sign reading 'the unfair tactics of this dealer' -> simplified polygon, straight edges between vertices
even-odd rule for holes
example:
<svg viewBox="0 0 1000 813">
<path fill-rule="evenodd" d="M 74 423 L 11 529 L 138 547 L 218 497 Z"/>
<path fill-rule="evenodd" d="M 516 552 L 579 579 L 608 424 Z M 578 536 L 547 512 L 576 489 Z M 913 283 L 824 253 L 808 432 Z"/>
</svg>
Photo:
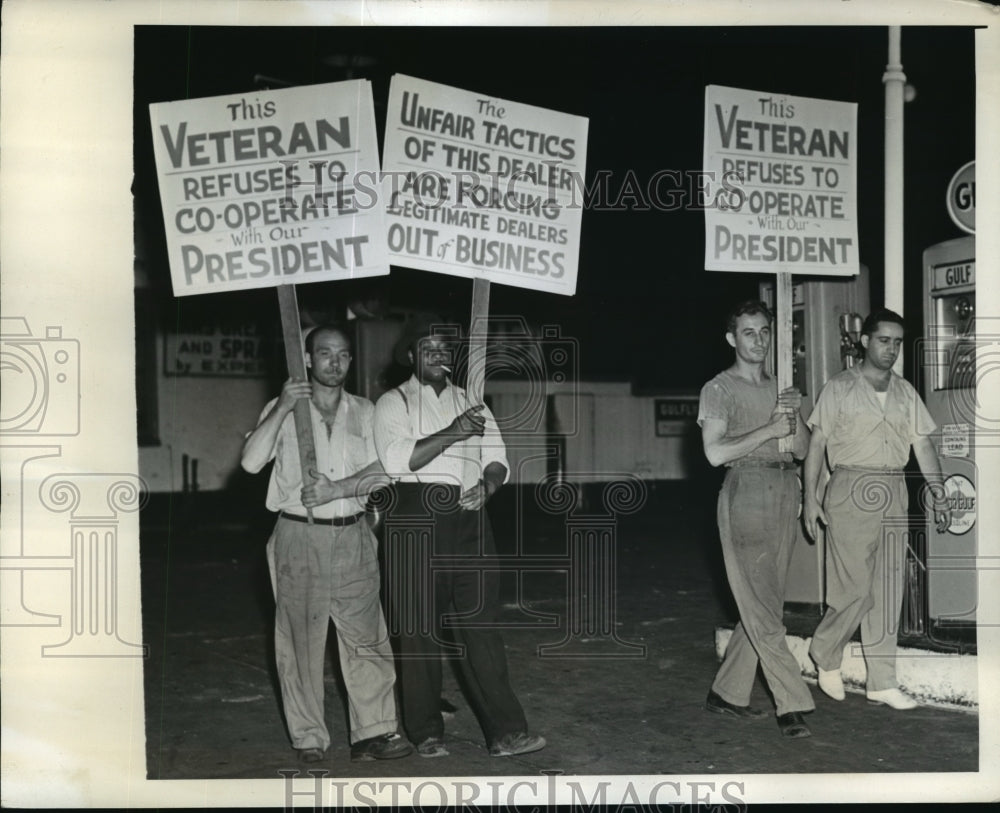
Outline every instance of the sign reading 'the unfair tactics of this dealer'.
<svg viewBox="0 0 1000 813">
<path fill-rule="evenodd" d="M 378 196 L 378 154 L 371 86 L 367 81 L 359 80 L 234 95 L 202 98 L 149 105 L 174 295 L 180 296 L 389 274 L 385 250 L 383 209 Z"/>
<path fill-rule="evenodd" d="M 859 273 L 857 230 L 857 108 L 855 104 L 715 86 L 706 86 L 704 167 L 721 190 L 706 213 L 705 269 L 727 271 L 789 273 L 847 276 Z"/>
<path fill-rule="evenodd" d="M 588 119 L 399 75 L 393 76 L 390 88 L 383 159 L 388 251 L 392 263 L 419 269 L 568 295 L 575 294 L 578 263 L 588 125 Z"/>
</svg>

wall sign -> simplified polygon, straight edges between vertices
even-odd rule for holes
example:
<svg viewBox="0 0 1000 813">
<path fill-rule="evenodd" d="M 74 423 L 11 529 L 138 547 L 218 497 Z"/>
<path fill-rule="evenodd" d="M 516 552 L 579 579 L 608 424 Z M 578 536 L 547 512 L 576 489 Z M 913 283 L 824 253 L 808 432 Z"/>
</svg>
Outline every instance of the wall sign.
<svg viewBox="0 0 1000 813">
<path fill-rule="evenodd" d="M 697 418 L 699 405 L 697 396 L 655 399 L 655 429 L 657 437 L 671 437 L 685 435 Z"/>
<path fill-rule="evenodd" d="M 234 325 L 214 325 L 181 332 L 168 332 L 165 336 L 164 351 L 165 374 L 172 376 L 195 377 L 266 377 L 273 366 L 274 345 L 272 337 L 264 335 L 257 323 Z"/>
</svg>

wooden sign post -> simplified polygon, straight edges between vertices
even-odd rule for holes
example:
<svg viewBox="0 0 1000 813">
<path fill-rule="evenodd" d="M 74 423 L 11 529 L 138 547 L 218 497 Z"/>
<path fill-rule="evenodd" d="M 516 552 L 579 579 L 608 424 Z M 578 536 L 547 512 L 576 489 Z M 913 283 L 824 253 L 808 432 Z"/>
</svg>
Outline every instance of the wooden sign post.
<svg viewBox="0 0 1000 813">
<path fill-rule="evenodd" d="M 304 355 L 300 320 L 295 285 L 281 285 L 276 287 L 279 305 L 288 374 L 293 381 L 308 381 L 308 376 Z M 310 472 L 316 469 L 317 465 L 309 399 L 297 399 L 293 412 L 303 485 L 308 485 L 314 481 Z M 313 517 L 311 508 L 307 508 L 308 521 L 312 525 Z"/>
<path fill-rule="evenodd" d="M 483 403 L 485 383 L 486 356 L 488 337 L 488 325 L 490 280 L 475 276 L 473 281 L 466 388 L 467 403 L 471 406 Z M 467 455 L 464 464 L 463 483 L 474 482 L 482 477 L 481 464 L 481 438 L 474 436 L 466 442 Z"/>
<path fill-rule="evenodd" d="M 475 404 L 481 403 L 484 395 L 485 373 L 485 360 L 487 348 L 490 280 L 476 276 L 473 281 L 473 286 L 470 322 L 468 376 L 466 389 L 471 402 Z"/>
<path fill-rule="evenodd" d="M 776 309 L 775 326 L 777 345 L 776 369 L 777 377 L 777 388 L 779 392 L 792 385 L 792 274 L 779 271 L 776 275 L 775 296 Z M 787 436 L 779 439 L 779 450 L 783 452 L 792 452 L 794 444 L 794 436 Z"/>
</svg>

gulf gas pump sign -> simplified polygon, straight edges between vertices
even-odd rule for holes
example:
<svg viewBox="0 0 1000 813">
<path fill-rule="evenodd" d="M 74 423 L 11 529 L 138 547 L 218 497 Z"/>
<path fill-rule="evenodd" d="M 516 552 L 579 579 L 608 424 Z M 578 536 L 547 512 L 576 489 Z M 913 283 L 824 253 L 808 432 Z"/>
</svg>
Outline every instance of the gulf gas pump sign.
<svg viewBox="0 0 1000 813">
<path fill-rule="evenodd" d="M 971 234 L 975 234 L 976 198 L 975 161 L 971 161 L 960 168 L 953 177 L 948 186 L 946 201 L 948 213 L 955 224 L 962 230 Z"/>
<path fill-rule="evenodd" d="M 956 474 L 946 478 L 944 484 L 946 495 L 951 511 L 951 522 L 948 528 L 948 532 L 955 535 L 964 535 L 974 527 L 976 522 L 977 499 L 975 486 L 970 479 L 962 475 Z"/>
<path fill-rule="evenodd" d="M 951 521 L 944 533 L 938 531 L 929 512 L 926 525 L 926 563 L 927 614 L 934 624 L 965 625 L 976 623 L 979 596 L 977 566 L 977 482 L 976 447 L 995 430 L 977 408 L 976 385 L 977 356 L 989 351 L 983 335 L 984 319 L 976 314 L 976 266 L 975 237 L 967 236 L 928 247 L 924 252 L 924 336 L 918 344 L 918 359 L 923 375 L 924 402 L 939 429 L 935 441 L 943 471 L 945 492 L 951 511 Z M 955 190 L 966 181 L 953 182 L 949 191 L 949 211 L 956 217 L 951 202 L 962 194 Z M 961 171 L 955 177 L 969 177 Z"/>
</svg>

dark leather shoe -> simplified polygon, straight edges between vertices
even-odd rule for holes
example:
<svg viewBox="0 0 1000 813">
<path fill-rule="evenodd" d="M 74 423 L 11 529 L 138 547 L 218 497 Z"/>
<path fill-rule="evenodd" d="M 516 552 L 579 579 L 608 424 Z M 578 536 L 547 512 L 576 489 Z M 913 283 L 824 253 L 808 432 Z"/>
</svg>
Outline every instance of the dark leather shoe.
<svg viewBox="0 0 1000 813">
<path fill-rule="evenodd" d="M 747 719 L 759 719 L 768 716 L 766 712 L 747 706 L 737 706 L 726 701 L 714 691 L 710 691 L 705 703 L 705 709 L 714 713 Z"/>
<path fill-rule="evenodd" d="M 419 756 L 426 758 L 435 758 L 448 756 L 449 752 L 443 743 L 441 738 L 432 736 L 425 739 L 417 744 L 416 749 Z"/>
<path fill-rule="evenodd" d="M 495 757 L 501 757 L 518 755 L 530 753 L 540 750 L 545 747 L 546 741 L 544 737 L 521 732 L 507 735 L 496 740 L 489 746 L 489 755 Z"/>
<path fill-rule="evenodd" d="M 795 711 L 777 716 L 777 723 L 782 735 L 791 738 L 802 738 L 811 736 L 811 731 L 804 721 L 802 713 Z"/>
<path fill-rule="evenodd" d="M 297 749 L 298 757 L 299 761 L 308 764 L 318 763 L 324 760 L 326 756 L 325 751 L 319 748 L 306 748 L 302 749 Z"/>
<path fill-rule="evenodd" d="M 386 734 L 369 738 L 354 743 L 351 747 L 351 762 L 395 759 L 403 757 L 412 753 L 413 747 L 404 739 L 397 734 Z"/>
<path fill-rule="evenodd" d="M 452 719 L 458 710 L 456 706 L 446 699 L 443 696 L 440 701 L 440 709 L 443 719 L 447 721 Z"/>
</svg>

